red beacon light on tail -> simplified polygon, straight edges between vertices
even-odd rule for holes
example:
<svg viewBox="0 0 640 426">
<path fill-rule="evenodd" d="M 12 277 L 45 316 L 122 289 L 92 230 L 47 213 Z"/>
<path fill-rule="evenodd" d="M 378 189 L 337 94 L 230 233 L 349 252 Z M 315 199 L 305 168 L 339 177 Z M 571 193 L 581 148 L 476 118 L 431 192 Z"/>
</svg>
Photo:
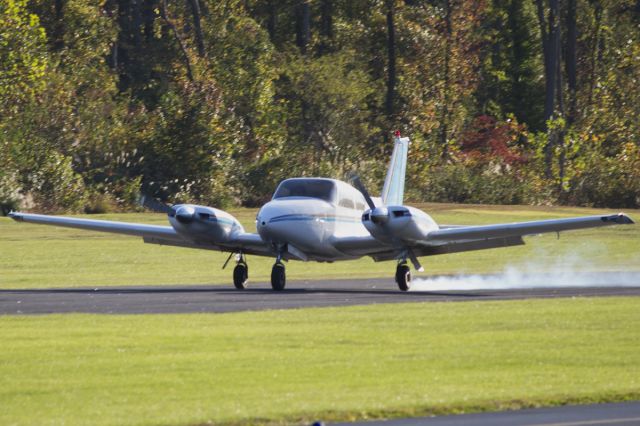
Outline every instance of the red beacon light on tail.
<svg viewBox="0 0 640 426">
<path fill-rule="evenodd" d="M 394 134 L 396 138 L 400 138 L 401 134 L 402 133 L 398 130 L 397 129 L 394 133 Z"/>
</svg>

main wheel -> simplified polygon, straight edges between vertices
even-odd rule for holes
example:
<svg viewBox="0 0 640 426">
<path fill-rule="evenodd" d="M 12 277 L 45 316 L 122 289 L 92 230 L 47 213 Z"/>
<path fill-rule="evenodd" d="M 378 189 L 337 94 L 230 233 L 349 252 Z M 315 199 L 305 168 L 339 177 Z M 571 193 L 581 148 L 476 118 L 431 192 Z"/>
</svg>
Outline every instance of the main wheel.
<svg viewBox="0 0 640 426">
<path fill-rule="evenodd" d="M 409 266 L 407 264 L 401 263 L 397 267 L 395 279 L 398 286 L 401 291 L 408 291 L 411 286 L 411 274 Z"/>
<path fill-rule="evenodd" d="M 284 289 L 286 284 L 286 279 L 285 266 L 281 263 L 277 262 L 279 263 L 275 263 L 272 269 L 271 280 L 272 289 L 276 291 L 280 291 Z"/>
<path fill-rule="evenodd" d="M 235 267 L 233 273 L 233 279 L 235 288 L 241 290 L 247 288 L 248 276 L 248 266 L 244 263 L 238 263 Z"/>
</svg>

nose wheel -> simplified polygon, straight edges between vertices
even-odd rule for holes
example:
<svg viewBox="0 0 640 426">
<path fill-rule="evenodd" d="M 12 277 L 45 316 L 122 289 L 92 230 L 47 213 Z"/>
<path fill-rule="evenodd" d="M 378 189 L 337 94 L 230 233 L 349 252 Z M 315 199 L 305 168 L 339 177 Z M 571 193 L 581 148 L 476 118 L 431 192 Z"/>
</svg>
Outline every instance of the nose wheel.
<svg viewBox="0 0 640 426">
<path fill-rule="evenodd" d="M 243 260 L 238 262 L 234 269 L 233 274 L 233 279 L 234 285 L 236 289 L 242 290 L 247 288 L 248 278 L 248 266 Z"/>
<path fill-rule="evenodd" d="M 272 289 L 276 291 L 280 291 L 284 289 L 286 284 L 286 277 L 285 266 L 279 260 L 273 265 L 271 277 L 271 281 Z"/>
<path fill-rule="evenodd" d="M 411 286 L 411 274 L 409 266 L 404 262 L 398 264 L 396 271 L 395 279 L 398 286 L 401 291 L 408 291 Z"/>
</svg>

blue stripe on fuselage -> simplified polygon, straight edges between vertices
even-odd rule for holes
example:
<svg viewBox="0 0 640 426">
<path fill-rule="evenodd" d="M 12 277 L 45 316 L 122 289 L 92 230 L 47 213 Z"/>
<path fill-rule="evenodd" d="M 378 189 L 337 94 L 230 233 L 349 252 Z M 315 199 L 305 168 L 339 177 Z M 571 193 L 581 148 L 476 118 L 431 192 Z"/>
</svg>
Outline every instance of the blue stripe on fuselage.
<svg viewBox="0 0 640 426">
<path fill-rule="evenodd" d="M 222 218 L 214 217 L 210 217 L 205 221 L 216 222 L 228 225 L 233 225 L 237 222 L 231 220 Z"/>
<path fill-rule="evenodd" d="M 281 222 L 286 221 L 313 221 L 317 220 L 327 222 L 337 222 L 356 223 L 360 223 L 361 221 L 360 217 L 336 216 L 308 215 L 310 214 L 288 214 L 274 217 L 269 220 L 269 223 Z"/>
</svg>

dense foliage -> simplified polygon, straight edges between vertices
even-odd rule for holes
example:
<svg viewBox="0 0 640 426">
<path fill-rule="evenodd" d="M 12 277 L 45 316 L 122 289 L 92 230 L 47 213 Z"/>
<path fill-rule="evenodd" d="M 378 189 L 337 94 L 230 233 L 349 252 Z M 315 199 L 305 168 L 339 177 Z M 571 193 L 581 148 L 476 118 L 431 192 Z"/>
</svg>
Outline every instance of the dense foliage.
<svg viewBox="0 0 640 426">
<path fill-rule="evenodd" d="M 557 203 L 618 207 L 640 207 L 640 0 L 204 0 L 4 0 L 0 2 L 0 207 L 4 213 L 18 207 L 49 211 L 108 211 L 134 208 L 140 190 L 170 202 L 190 201 L 221 206 L 232 204 L 254 205 L 268 198 L 279 180 L 294 175 L 324 175 L 342 178 L 357 170 L 373 189 L 380 186 L 396 127 L 412 139 L 407 197 L 414 200 L 486 203 Z"/>
</svg>

